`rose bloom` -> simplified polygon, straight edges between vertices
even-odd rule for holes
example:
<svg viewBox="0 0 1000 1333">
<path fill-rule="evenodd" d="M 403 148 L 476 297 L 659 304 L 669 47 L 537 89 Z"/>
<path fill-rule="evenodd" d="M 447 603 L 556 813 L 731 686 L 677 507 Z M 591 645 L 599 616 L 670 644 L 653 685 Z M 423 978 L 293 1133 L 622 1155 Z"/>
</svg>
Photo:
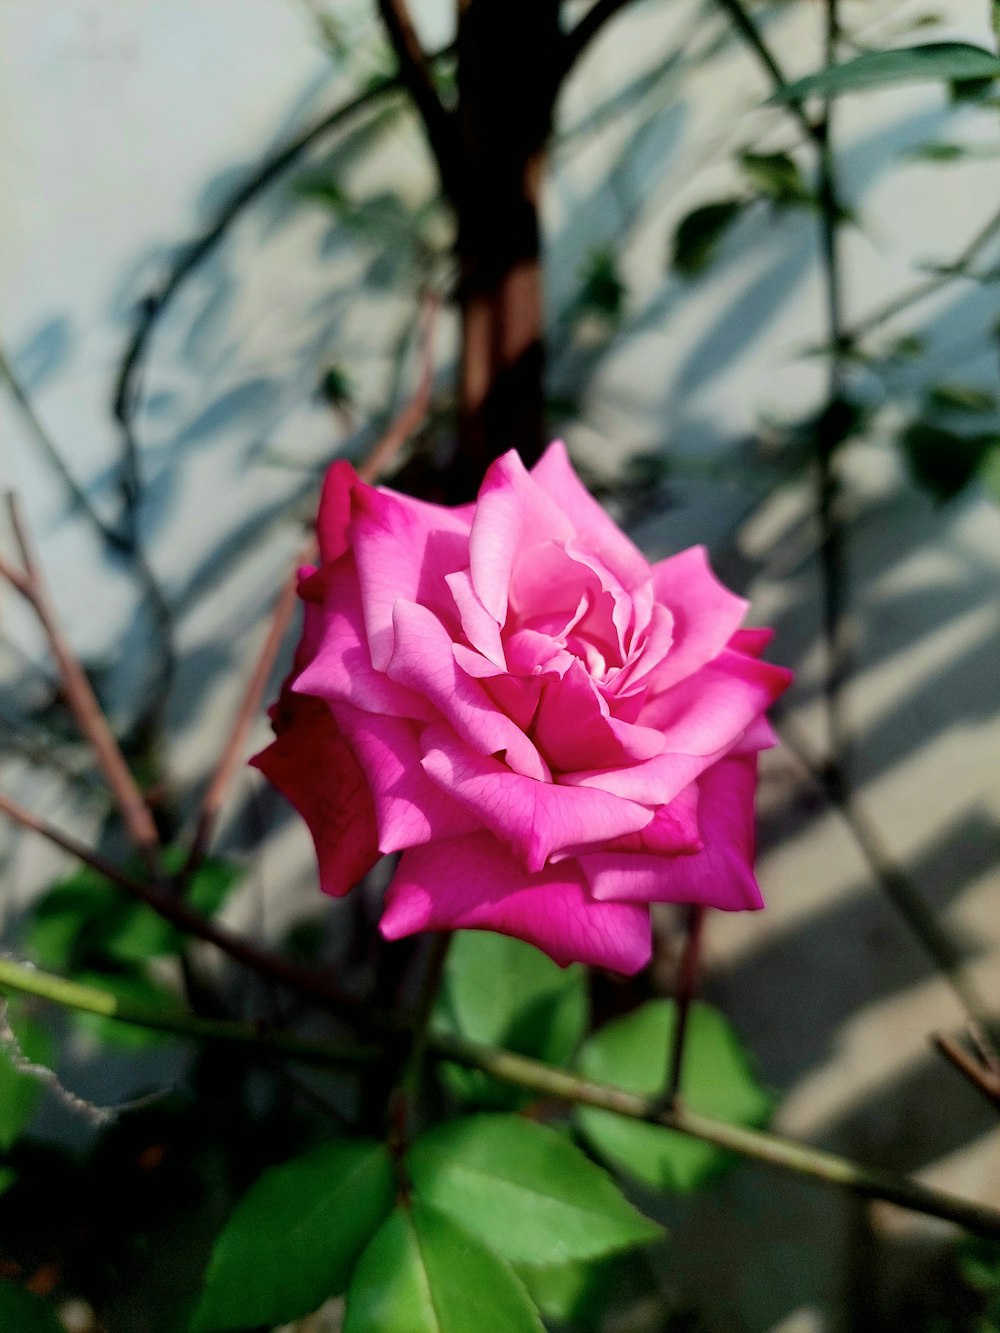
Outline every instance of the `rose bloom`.
<svg viewBox="0 0 1000 1333">
<path fill-rule="evenodd" d="M 304 628 L 293 672 L 271 714 L 277 739 L 253 761 L 302 814 L 315 840 L 322 889 L 339 897 L 385 853 L 403 852 L 387 894 L 380 930 L 389 940 L 426 930 L 487 929 L 528 940 L 563 965 L 576 960 L 633 974 L 651 959 L 650 902 L 695 903 L 729 910 L 763 906 L 753 871 L 756 754 L 775 740 L 763 712 L 789 684 L 790 672 L 759 660 L 770 631 L 740 628 L 748 604 L 719 585 L 700 546 L 651 565 L 583 488 L 561 443 L 553 443 L 529 474 L 513 450 L 490 466 L 475 503 L 452 510 L 362 483 L 343 460 L 328 470 L 318 517 L 320 567 L 301 571 Z"/>
</svg>

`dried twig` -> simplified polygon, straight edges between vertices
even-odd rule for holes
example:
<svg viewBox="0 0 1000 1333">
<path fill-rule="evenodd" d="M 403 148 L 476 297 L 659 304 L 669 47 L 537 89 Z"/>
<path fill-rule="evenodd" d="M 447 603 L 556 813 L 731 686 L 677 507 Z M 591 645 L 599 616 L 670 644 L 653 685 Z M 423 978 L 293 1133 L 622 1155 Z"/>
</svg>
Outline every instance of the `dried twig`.
<svg viewBox="0 0 1000 1333">
<path fill-rule="evenodd" d="M 943 1033 L 937 1033 L 933 1039 L 934 1045 L 993 1105 L 996 1109 L 1000 1110 L 1000 1070 L 995 1063 L 995 1057 L 980 1050 L 975 1054 L 968 1051 L 955 1038 Z M 978 1045 L 974 1033 L 969 1036 Z"/>
<path fill-rule="evenodd" d="M 23 827 L 43 837 L 97 871 L 185 933 L 210 944 L 257 974 L 309 998 L 330 1010 L 341 1013 L 352 1008 L 351 1001 L 329 979 L 257 947 L 250 941 L 216 924 L 187 905 L 175 895 L 167 890 L 142 883 L 90 848 L 0 793 L 0 811 Z"/>
<path fill-rule="evenodd" d="M 86 675 L 63 633 L 41 572 L 34 555 L 26 524 L 15 496 L 9 493 L 7 500 L 11 522 L 22 560 L 22 569 L 18 570 L 6 560 L 0 561 L 0 572 L 31 605 L 46 635 L 68 704 L 81 731 L 89 743 L 125 822 L 131 839 L 155 874 L 158 870 L 159 836 L 151 813 L 114 736 Z"/>
</svg>

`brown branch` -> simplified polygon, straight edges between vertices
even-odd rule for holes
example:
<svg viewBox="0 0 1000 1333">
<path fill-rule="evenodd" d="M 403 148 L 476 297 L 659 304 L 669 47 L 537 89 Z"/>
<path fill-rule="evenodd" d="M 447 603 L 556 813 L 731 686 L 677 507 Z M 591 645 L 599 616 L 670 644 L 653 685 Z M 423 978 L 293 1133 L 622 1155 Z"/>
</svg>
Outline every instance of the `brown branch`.
<svg viewBox="0 0 1000 1333">
<path fill-rule="evenodd" d="M 458 174 L 459 141 L 453 116 L 442 103 L 433 79 L 427 54 L 422 48 L 405 0 L 378 0 L 378 8 L 398 62 L 400 80 L 407 91 L 423 123 L 430 147 L 437 163 L 443 187 L 449 196 L 453 195 Z"/>
<path fill-rule="evenodd" d="M 994 1108 L 1000 1110 L 1000 1071 L 986 1062 L 966 1050 L 957 1040 L 946 1034 L 938 1033 L 933 1038 L 934 1045 L 992 1104 Z"/>
<path fill-rule="evenodd" d="M 628 4 L 631 0 L 597 0 L 590 9 L 566 35 L 564 40 L 562 78 L 566 76 L 587 47 L 605 24 Z"/>
<path fill-rule="evenodd" d="M 131 840 L 155 873 L 158 865 L 159 836 L 152 815 L 119 747 L 86 675 L 62 631 L 32 546 L 16 497 L 11 493 L 7 497 L 10 519 L 21 556 L 23 571 L 14 570 L 5 560 L 0 566 L 0 571 L 31 605 L 46 635 L 68 704 L 81 731 L 89 743 L 124 820 Z"/>
<path fill-rule="evenodd" d="M 44 838 L 92 868 L 182 931 L 211 945 L 263 978 L 277 983 L 318 1003 L 325 1008 L 342 1014 L 352 1007 L 350 1000 L 324 976 L 300 967 L 284 958 L 261 949 L 250 941 L 219 926 L 189 906 L 169 891 L 144 884 L 92 849 L 21 806 L 0 792 L 0 811 L 16 823 Z"/>
</svg>

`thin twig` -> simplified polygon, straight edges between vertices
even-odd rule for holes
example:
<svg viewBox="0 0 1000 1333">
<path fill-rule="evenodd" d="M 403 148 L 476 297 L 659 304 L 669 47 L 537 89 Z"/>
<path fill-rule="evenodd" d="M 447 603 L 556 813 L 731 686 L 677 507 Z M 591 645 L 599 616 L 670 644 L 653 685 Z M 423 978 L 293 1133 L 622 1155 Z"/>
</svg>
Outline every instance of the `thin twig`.
<svg viewBox="0 0 1000 1333">
<path fill-rule="evenodd" d="M 681 957 L 675 994 L 676 1018 L 668 1072 L 662 1100 L 664 1108 L 677 1105 L 681 1095 L 684 1057 L 691 1005 L 697 989 L 706 908 L 700 904 L 692 904 L 688 910 L 683 951 Z"/>
<path fill-rule="evenodd" d="M 15 496 L 9 493 L 7 500 L 11 522 L 22 560 L 21 576 L 10 580 L 32 607 L 45 633 L 56 664 L 67 702 L 81 731 L 89 743 L 125 822 L 131 841 L 156 873 L 160 840 L 152 815 L 119 747 L 86 675 L 62 631 L 40 569 L 35 558 L 27 528 Z M 9 579 L 13 571 L 5 561 L 0 571 Z"/>
<path fill-rule="evenodd" d="M 94 869 L 182 931 L 211 945 L 260 976 L 278 983 L 332 1011 L 342 1014 L 354 1010 L 351 1000 L 340 991 L 328 977 L 300 967 L 281 956 L 263 950 L 245 938 L 219 926 L 190 907 L 169 891 L 142 883 L 90 848 L 0 793 L 0 811 L 21 826 L 39 835 Z"/>
<path fill-rule="evenodd" d="M 936 1047 L 979 1091 L 996 1109 L 1000 1111 L 1000 1073 L 969 1052 L 952 1037 L 942 1032 L 934 1035 L 933 1041 Z"/>
<path fill-rule="evenodd" d="M 454 1035 L 431 1032 L 427 1048 L 441 1058 L 461 1064 L 546 1097 L 605 1110 L 629 1119 L 654 1123 L 771 1166 L 911 1210 L 955 1222 L 973 1232 L 992 1237 L 1000 1236 L 1000 1209 L 965 1199 L 889 1171 L 868 1167 L 787 1138 L 727 1123 L 678 1107 L 663 1109 L 655 1099 L 587 1079 L 531 1058 Z M 75 983 L 24 965 L 0 958 L 0 988 L 37 997 L 116 1020 L 196 1039 L 219 1040 L 314 1063 L 335 1065 L 379 1059 L 380 1049 L 313 1041 L 258 1028 L 252 1024 L 202 1019 L 182 1012 L 171 1014 L 143 1007 L 92 986 Z"/>
<path fill-rule="evenodd" d="M 443 105 L 433 79 L 431 59 L 421 45 L 405 0 L 378 0 L 378 9 L 398 61 L 400 82 L 404 85 L 424 125 L 428 141 L 437 163 L 442 183 L 447 193 L 451 194 L 457 183 L 459 160 L 459 140 L 454 115 Z"/>
<path fill-rule="evenodd" d="M 566 76 L 585 50 L 608 21 L 626 7 L 630 0 L 597 0 L 571 30 L 565 34 L 563 49 L 563 61 L 562 78 Z"/>
<path fill-rule="evenodd" d="M 189 853 L 177 881 L 182 890 L 190 882 L 207 852 L 230 786 L 240 763 L 249 730 L 258 714 L 270 674 L 297 606 L 298 567 L 314 560 L 317 547 L 316 538 L 312 536 L 298 554 L 295 568 L 289 576 L 276 602 L 268 628 L 238 707 L 211 780 L 200 805 Z M 355 470 L 362 481 L 373 483 L 390 467 L 399 450 L 419 427 L 426 416 L 433 387 L 434 357 L 434 329 L 440 302 L 435 293 L 428 293 L 421 314 L 421 368 L 417 384 L 411 397 Z"/>
<path fill-rule="evenodd" d="M 772 51 L 765 41 L 756 23 L 740 0 L 716 0 L 721 8 L 727 13 L 737 30 L 752 50 L 772 82 L 776 92 L 781 92 L 788 87 L 788 80 Z M 788 100 L 786 106 L 799 122 L 805 134 L 814 141 L 818 140 L 820 129 L 808 116 L 801 101 Z"/>
</svg>

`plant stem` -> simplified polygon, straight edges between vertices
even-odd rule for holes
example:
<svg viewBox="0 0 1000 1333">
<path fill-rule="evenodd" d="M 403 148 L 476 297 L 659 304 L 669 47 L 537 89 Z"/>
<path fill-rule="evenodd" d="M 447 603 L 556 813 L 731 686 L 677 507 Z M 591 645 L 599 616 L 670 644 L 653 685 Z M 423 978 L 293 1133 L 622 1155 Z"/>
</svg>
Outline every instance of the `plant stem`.
<svg viewBox="0 0 1000 1333">
<path fill-rule="evenodd" d="M 194 1040 L 224 1042 L 315 1064 L 367 1063 L 382 1058 L 381 1046 L 305 1039 L 291 1034 L 269 1030 L 256 1023 L 203 1018 L 180 1010 L 167 1010 L 127 1000 L 91 985 L 85 985 L 0 957 L 0 990 L 33 996 L 77 1011 L 89 1013 L 139 1027 Z"/>
<path fill-rule="evenodd" d="M 678 1107 L 662 1108 L 656 1099 L 593 1081 L 518 1054 L 449 1034 L 428 1033 L 425 1048 L 439 1057 L 482 1071 L 508 1083 L 548 1097 L 612 1112 L 630 1119 L 655 1123 L 763 1163 L 925 1214 L 952 1221 L 977 1234 L 1000 1237 L 1000 1209 L 964 1199 L 891 1172 L 868 1168 L 849 1160 L 776 1135 L 737 1126 Z M 221 1040 L 311 1063 L 336 1064 L 376 1061 L 382 1053 L 378 1048 L 312 1041 L 261 1029 L 252 1024 L 205 1020 L 184 1013 L 166 1014 L 120 999 L 90 985 L 81 985 L 9 960 L 0 958 L 0 989 L 32 995 L 67 1007 L 197 1040 Z"/>
<path fill-rule="evenodd" d="M 683 951 L 680 961 L 675 995 L 676 1005 L 676 1020 L 667 1079 L 661 1103 L 664 1108 L 676 1106 L 681 1094 L 684 1057 L 690 1009 L 696 991 L 700 966 L 701 945 L 706 909 L 703 905 L 693 904 L 688 910 Z"/>
<path fill-rule="evenodd" d="M 658 1100 L 592 1081 L 511 1052 L 478 1044 L 461 1037 L 433 1034 L 429 1046 L 442 1057 L 485 1072 L 501 1080 L 553 1098 L 610 1111 L 627 1118 L 654 1123 L 783 1170 L 815 1179 L 867 1197 L 884 1200 L 911 1210 L 952 1221 L 977 1234 L 1000 1237 L 1000 1209 L 964 1199 L 888 1171 L 867 1167 L 830 1153 L 762 1131 L 748 1129 L 704 1116 L 678 1106 L 663 1109 Z"/>
</svg>

